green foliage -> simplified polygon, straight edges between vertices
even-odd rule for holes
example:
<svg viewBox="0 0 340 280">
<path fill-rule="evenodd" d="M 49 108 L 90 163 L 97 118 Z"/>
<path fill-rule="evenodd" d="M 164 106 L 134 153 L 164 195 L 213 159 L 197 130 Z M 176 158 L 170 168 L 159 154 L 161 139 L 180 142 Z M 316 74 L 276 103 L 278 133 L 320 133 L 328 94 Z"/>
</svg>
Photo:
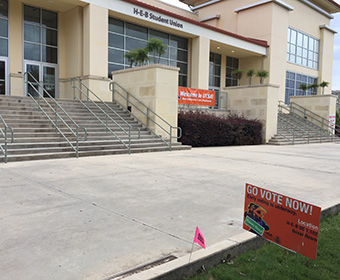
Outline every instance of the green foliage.
<svg viewBox="0 0 340 280">
<path fill-rule="evenodd" d="M 232 260 L 227 260 L 221 264 L 192 278 L 184 278 L 188 280 L 207 280 L 228 279 L 237 280 L 242 279 L 281 280 L 294 279 L 295 260 L 297 259 L 295 279 L 311 279 L 315 280 L 332 279 L 340 279 L 340 260 L 339 256 L 340 246 L 340 214 L 326 218 L 322 220 L 320 225 L 317 258 L 315 261 L 300 255 L 296 257 L 295 253 L 290 252 L 274 244 L 269 243 L 255 251 L 249 251 Z"/>
<path fill-rule="evenodd" d="M 125 54 L 125 56 L 128 60 L 130 64 L 130 67 L 134 66 L 133 65 L 137 66 L 141 66 L 145 64 L 149 59 L 148 55 L 148 51 L 144 48 L 137 48 L 139 49 L 135 49 L 131 50 Z"/>
<path fill-rule="evenodd" d="M 260 84 L 263 84 L 265 78 L 269 77 L 269 72 L 265 70 L 259 70 L 258 72 L 257 70 L 256 76 L 260 78 Z"/>
<path fill-rule="evenodd" d="M 319 86 L 319 84 L 315 83 L 314 83 L 310 85 L 309 84 L 308 89 L 312 89 L 312 93 L 315 94 L 317 94 L 317 89 Z"/>
<path fill-rule="evenodd" d="M 324 94 L 325 87 L 328 87 L 329 83 L 330 82 L 323 81 L 322 84 L 321 82 L 319 86 L 322 87 L 322 94 Z"/>
<path fill-rule="evenodd" d="M 184 144 L 195 146 L 196 147 L 220 146 L 243 145 L 254 145 L 262 143 L 262 125 L 260 121 L 256 120 L 249 120 L 236 115 L 232 115 L 226 118 L 219 117 L 200 111 L 193 112 L 192 110 L 187 112 L 180 112 L 178 116 L 178 126 L 182 128 L 183 136 L 178 140 Z"/>
<path fill-rule="evenodd" d="M 150 38 L 147 42 L 146 50 L 154 56 L 154 63 L 159 63 L 160 61 L 161 56 L 164 54 L 167 48 L 167 46 L 163 44 L 161 40 L 157 38 Z M 157 59 L 158 57 L 158 61 Z"/>
<path fill-rule="evenodd" d="M 252 78 L 255 74 L 255 73 L 254 69 L 249 69 L 246 74 L 249 80 L 249 85 L 251 85 L 252 79 Z"/>
<path fill-rule="evenodd" d="M 131 50 L 124 55 L 128 60 L 130 64 L 130 68 L 132 68 L 133 64 L 136 62 L 137 58 L 137 54 L 136 50 Z"/>
<path fill-rule="evenodd" d="M 301 89 L 304 93 L 305 95 L 306 93 L 306 91 L 310 88 L 306 85 L 308 84 L 303 83 L 301 84 L 300 85 L 299 89 Z"/>
<path fill-rule="evenodd" d="M 236 69 L 237 70 L 233 70 L 231 73 L 232 77 L 238 80 L 238 83 L 240 83 L 240 79 L 241 79 L 244 72 L 244 71 Z"/>
</svg>

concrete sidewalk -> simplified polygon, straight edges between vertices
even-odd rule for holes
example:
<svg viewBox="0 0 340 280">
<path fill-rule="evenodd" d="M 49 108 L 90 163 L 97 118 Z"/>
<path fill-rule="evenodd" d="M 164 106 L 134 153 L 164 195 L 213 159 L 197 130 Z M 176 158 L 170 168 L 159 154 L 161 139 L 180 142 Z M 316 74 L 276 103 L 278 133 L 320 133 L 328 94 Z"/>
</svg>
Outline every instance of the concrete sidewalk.
<svg viewBox="0 0 340 280">
<path fill-rule="evenodd" d="M 0 275 L 3 280 L 23 279 L 32 280 L 118 279 L 119 273 L 168 256 L 187 258 L 190 251 L 196 226 L 199 226 L 204 235 L 208 249 L 203 250 L 195 246 L 194 260 L 202 256 L 226 243 L 235 244 L 248 234 L 242 230 L 244 190 L 246 182 L 318 205 L 324 208 L 340 203 L 340 146 L 336 144 L 315 144 L 279 147 L 263 145 L 259 146 L 200 148 L 189 151 L 140 154 L 11 163 L 0 165 Z M 131 278 L 142 279 L 152 278 L 145 272 Z M 160 273 L 160 265 L 152 277 Z"/>
</svg>

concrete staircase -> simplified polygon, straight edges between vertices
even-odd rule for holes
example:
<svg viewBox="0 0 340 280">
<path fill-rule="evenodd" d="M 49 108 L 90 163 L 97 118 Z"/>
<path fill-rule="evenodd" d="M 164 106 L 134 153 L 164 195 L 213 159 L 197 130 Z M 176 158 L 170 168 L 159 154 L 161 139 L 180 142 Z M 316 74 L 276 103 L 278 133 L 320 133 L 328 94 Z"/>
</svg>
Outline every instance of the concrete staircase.
<svg viewBox="0 0 340 280">
<path fill-rule="evenodd" d="M 318 143 L 335 142 L 339 142 L 340 138 L 336 136 L 332 136 L 327 130 L 323 130 L 309 121 L 302 117 L 295 114 L 284 113 L 279 111 L 278 114 L 277 133 L 269 140 L 267 144 L 274 145 L 282 145 L 305 144 Z"/>
<path fill-rule="evenodd" d="M 14 142 L 8 145 L 8 161 L 17 161 L 36 160 L 57 158 L 76 157 L 76 153 L 63 136 L 57 132 L 55 128 L 45 115 L 29 97 L 16 97 L 2 96 L 0 99 L 0 113 L 8 125 L 12 127 L 14 131 Z M 105 155 L 121 154 L 128 153 L 128 149 L 111 133 L 106 131 L 105 126 L 99 121 L 81 104 L 77 101 L 69 100 L 56 100 L 80 127 L 86 127 L 88 134 L 87 140 L 84 142 L 84 130 L 79 130 L 79 157 Z M 129 114 L 121 109 L 114 103 L 106 103 L 113 109 L 132 126 L 131 136 L 131 153 L 165 151 L 169 150 L 168 145 L 137 123 Z M 116 133 L 124 142 L 128 144 L 128 136 L 119 128 L 113 122 L 109 123 L 110 129 Z M 76 138 L 68 128 L 58 120 L 60 128 L 72 144 L 76 144 Z M 190 146 L 181 145 L 181 143 L 172 142 L 172 150 L 177 150 L 190 149 Z M 128 131 L 128 126 L 118 117 L 111 113 L 109 116 Z M 105 122 L 105 115 L 94 105 L 88 107 L 92 110 Z M 54 114 L 47 104 L 41 104 L 53 121 L 55 119 Z M 1 152 L 0 157 L 0 162 L 4 162 L 4 156 Z M 75 125 L 69 122 L 67 124 L 75 130 Z M 0 144 L 3 145 L 3 138 L 0 138 Z M 66 121 L 63 114 L 59 109 L 59 112 Z"/>
</svg>

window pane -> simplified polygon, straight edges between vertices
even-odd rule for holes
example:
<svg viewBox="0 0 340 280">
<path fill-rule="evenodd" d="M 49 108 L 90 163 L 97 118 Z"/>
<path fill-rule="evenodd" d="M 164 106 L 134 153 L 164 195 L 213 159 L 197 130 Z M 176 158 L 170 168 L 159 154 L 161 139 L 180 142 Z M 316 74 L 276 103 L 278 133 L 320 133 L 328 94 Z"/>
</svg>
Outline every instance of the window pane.
<svg viewBox="0 0 340 280">
<path fill-rule="evenodd" d="M 112 77 L 112 72 L 115 71 L 124 69 L 124 66 L 122 65 L 110 64 L 109 62 L 108 67 L 108 75 L 111 79 Z"/>
<path fill-rule="evenodd" d="M 151 29 L 150 32 L 150 37 L 158 38 L 158 39 L 162 40 L 162 43 L 168 45 L 169 45 L 169 34 L 159 31 Z"/>
<path fill-rule="evenodd" d="M 28 6 L 24 6 L 24 21 L 32 23 L 35 23 L 40 24 L 40 9 L 33 7 Z"/>
<path fill-rule="evenodd" d="M 187 87 L 187 76 L 179 75 L 179 86 L 186 87 Z"/>
<path fill-rule="evenodd" d="M 109 31 L 121 34 L 124 34 L 124 22 L 113 18 L 109 18 Z"/>
<path fill-rule="evenodd" d="M 110 33 L 109 34 L 109 46 L 112 47 L 123 49 L 124 49 L 124 38 L 123 36 Z"/>
<path fill-rule="evenodd" d="M 188 48 L 188 40 L 186 38 L 182 38 L 174 35 L 170 35 L 170 46 L 178 48 L 185 49 L 187 50 Z"/>
<path fill-rule="evenodd" d="M 296 40 L 297 32 L 295 30 L 291 30 L 291 41 L 289 41 L 293 44 L 296 44 Z"/>
<path fill-rule="evenodd" d="M 38 44 L 24 43 L 24 59 L 39 61 L 40 61 L 40 45 Z"/>
<path fill-rule="evenodd" d="M 24 26 L 24 40 L 26 41 L 40 43 L 40 27 L 26 24 Z"/>
<path fill-rule="evenodd" d="M 49 29 L 42 28 L 42 43 L 47 45 L 56 46 L 57 46 L 58 35 L 57 31 Z"/>
<path fill-rule="evenodd" d="M 0 16 L 5 17 L 7 18 L 8 16 L 8 1 L 4 0 L 0 0 Z"/>
<path fill-rule="evenodd" d="M 52 63 L 57 63 L 57 48 L 52 47 L 42 46 L 42 61 Z"/>
<path fill-rule="evenodd" d="M 117 50 L 113 49 L 109 49 L 109 61 L 112 62 L 123 64 L 124 64 L 124 51 Z"/>
<path fill-rule="evenodd" d="M 58 26 L 57 19 L 57 13 L 44 10 L 42 12 L 42 24 L 43 26 L 57 29 L 57 24 Z"/>
<path fill-rule="evenodd" d="M 0 56 L 6 56 L 7 58 L 8 54 L 8 41 L 9 40 L 0 38 Z"/>
<path fill-rule="evenodd" d="M 126 49 L 129 50 L 139 48 L 145 48 L 147 43 L 144 41 L 139 40 L 130 38 L 126 38 Z"/>
<path fill-rule="evenodd" d="M 187 56 L 188 56 L 186 51 L 179 50 L 174 48 L 170 48 L 170 59 L 183 61 L 186 62 L 187 62 L 188 58 Z"/>
<path fill-rule="evenodd" d="M 3 37 L 8 37 L 8 22 L 9 21 L 5 20 L 0 19 L 0 36 Z"/>
<path fill-rule="evenodd" d="M 137 25 L 129 23 L 126 23 L 126 35 L 133 37 L 139 38 L 142 39 L 147 40 L 148 35 L 147 32 L 147 28 Z"/>
</svg>

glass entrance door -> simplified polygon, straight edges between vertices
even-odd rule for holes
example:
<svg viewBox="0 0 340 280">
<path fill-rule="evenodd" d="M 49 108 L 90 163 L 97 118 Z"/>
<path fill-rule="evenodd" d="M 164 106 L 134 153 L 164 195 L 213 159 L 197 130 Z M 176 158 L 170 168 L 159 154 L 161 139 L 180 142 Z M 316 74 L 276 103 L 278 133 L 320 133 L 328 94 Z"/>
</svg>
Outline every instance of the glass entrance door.
<svg viewBox="0 0 340 280">
<path fill-rule="evenodd" d="M 0 95 L 6 95 L 7 93 L 7 81 L 6 61 L 4 60 L 0 60 Z"/>
<path fill-rule="evenodd" d="M 45 63 L 25 62 L 25 71 L 30 73 L 32 75 L 28 75 L 28 80 L 31 84 L 27 84 L 26 91 L 26 95 L 30 94 L 34 97 L 38 97 L 39 93 L 45 97 L 49 97 L 56 98 L 56 66 L 46 65 Z M 39 82 L 41 86 L 38 85 Z M 44 92 L 43 87 L 45 90 Z"/>
</svg>

